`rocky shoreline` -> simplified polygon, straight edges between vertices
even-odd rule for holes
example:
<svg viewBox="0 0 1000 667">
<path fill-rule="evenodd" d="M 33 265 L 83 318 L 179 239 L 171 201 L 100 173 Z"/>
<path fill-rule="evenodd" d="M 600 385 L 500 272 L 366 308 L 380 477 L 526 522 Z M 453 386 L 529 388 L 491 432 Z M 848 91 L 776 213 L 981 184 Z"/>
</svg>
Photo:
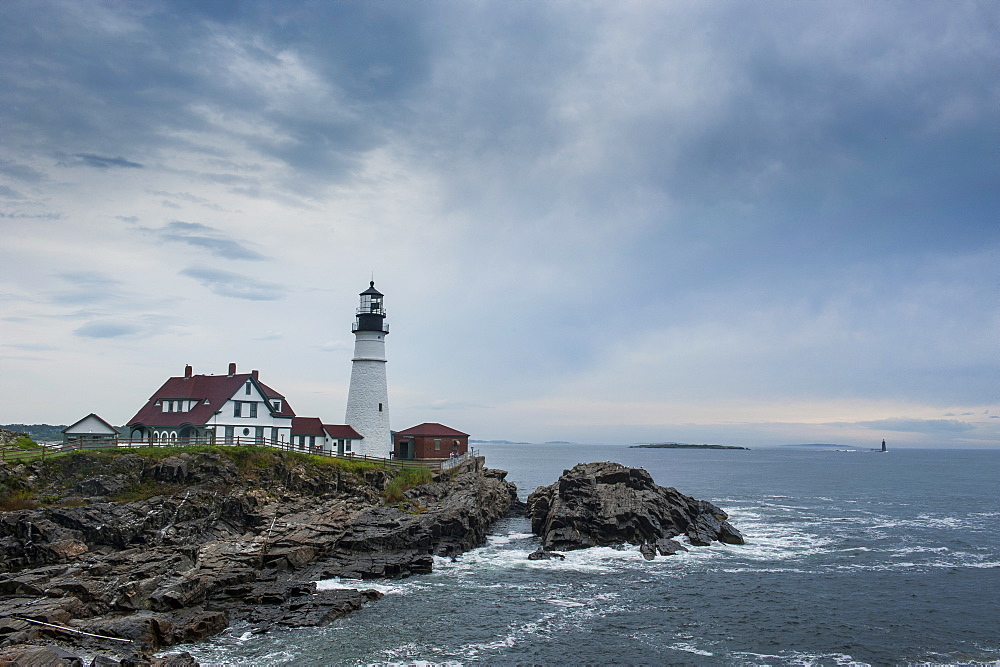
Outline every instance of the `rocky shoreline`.
<svg viewBox="0 0 1000 667">
<path fill-rule="evenodd" d="M 149 656 L 162 648 L 206 638 L 241 620 L 250 623 L 256 633 L 276 625 L 298 627 L 323 624 L 344 615 L 381 596 L 358 581 L 358 589 L 317 590 L 315 581 L 337 577 L 352 579 L 398 578 L 431 571 L 434 555 L 455 555 L 484 543 L 489 526 L 516 506 L 516 490 L 502 471 L 485 468 L 483 458 L 474 458 L 428 482 L 403 491 L 399 501 L 388 505 L 384 493 L 394 473 L 377 467 L 323 465 L 306 457 L 261 449 L 241 459 L 217 452 L 188 453 L 157 460 L 131 453 L 91 453 L 0 469 L 0 479 L 9 500 L 31 495 L 48 501 L 38 508 L 8 509 L 0 514 L 0 660 L 35 664 L 45 659 L 34 646 L 48 643 L 119 658 L 98 664 L 159 664 Z M 173 664 L 191 664 L 183 655 L 171 658 Z"/>
<path fill-rule="evenodd" d="M 92 665 L 195 665 L 188 653 L 152 657 L 162 649 L 207 638 L 239 622 L 258 634 L 276 626 L 302 627 L 326 624 L 382 596 L 363 581 L 431 573 L 435 556 L 455 556 L 483 544 L 492 523 L 506 516 L 527 516 L 542 544 L 528 559 L 563 558 L 557 551 L 590 547 L 637 545 L 646 560 L 687 550 L 675 537 L 684 536 L 692 547 L 718 541 L 742 545 L 743 538 L 719 507 L 655 484 L 646 471 L 608 462 L 579 464 L 550 485 L 537 488 L 522 504 L 504 471 L 486 468 L 483 457 L 469 459 L 453 469 L 433 476 L 426 470 L 400 487 L 404 475 L 376 465 L 253 448 L 228 447 L 174 453 L 114 451 L 80 453 L 24 465 L 0 465 L 0 664 L 81 664 L 74 654 L 96 655 Z M 357 581 L 357 587 L 318 590 L 316 582 L 337 577 Z"/>
</svg>

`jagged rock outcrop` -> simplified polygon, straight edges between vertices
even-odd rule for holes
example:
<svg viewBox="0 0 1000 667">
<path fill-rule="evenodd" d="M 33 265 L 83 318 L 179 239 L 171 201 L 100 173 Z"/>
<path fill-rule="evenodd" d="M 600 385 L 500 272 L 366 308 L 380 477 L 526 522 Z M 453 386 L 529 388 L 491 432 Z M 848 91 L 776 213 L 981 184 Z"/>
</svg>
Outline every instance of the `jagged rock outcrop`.
<svg viewBox="0 0 1000 667">
<path fill-rule="evenodd" d="M 556 483 L 536 489 L 527 499 L 527 516 L 531 519 L 533 532 L 541 537 L 543 549 L 561 551 L 591 547 L 627 544 L 640 545 L 645 558 L 676 553 L 687 549 L 672 538 L 685 534 L 692 545 L 703 546 L 718 541 L 733 544 L 744 544 L 743 536 L 727 522 L 728 515 L 710 502 L 695 499 L 680 493 L 675 488 L 658 486 L 645 470 L 626 467 L 617 463 L 582 463 L 564 472 Z"/>
<path fill-rule="evenodd" d="M 7 488 L 27 489 L 51 501 L 37 508 L 0 512 L 0 663 L 6 649 L 45 639 L 97 651 L 108 651 L 108 641 L 58 631 L 31 621 L 64 626 L 88 633 L 132 640 L 131 647 L 148 651 L 213 635 L 237 620 L 249 621 L 258 633 L 276 625 L 295 627 L 329 622 L 381 596 L 360 583 L 357 589 L 317 590 L 314 581 L 335 577 L 355 579 L 395 578 L 432 571 L 434 555 L 454 555 L 484 543 L 491 522 L 506 515 L 516 498 L 516 488 L 504 479 L 506 472 L 486 469 L 482 458 L 470 460 L 427 483 L 405 491 L 402 500 L 389 507 L 381 494 L 394 474 L 383 469 L 314 464 L 269 450 L 243 462 L 217 453 L 183 454 L 152 462 L 134 454 L 92 456 L 80 454 L 63 459 L 0 469 L 0 483 Z"/>
</svg>

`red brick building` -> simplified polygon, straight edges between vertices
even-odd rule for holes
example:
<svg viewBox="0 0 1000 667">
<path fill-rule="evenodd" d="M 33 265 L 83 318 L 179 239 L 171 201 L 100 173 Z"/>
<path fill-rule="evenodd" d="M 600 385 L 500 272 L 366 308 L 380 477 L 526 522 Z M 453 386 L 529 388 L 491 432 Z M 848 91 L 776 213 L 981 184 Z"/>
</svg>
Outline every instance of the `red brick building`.
<svg viewBox="0 0 1000 667">
<path fill-rule="evenodd" d="M 424 460 L 447 459 L 455 455 L 464 455 L 468 453 L 469 434 L 464 433 L 438 423 L 424 423 L 393 434 L 393 458 L 407 460 Z"/>
</svg>

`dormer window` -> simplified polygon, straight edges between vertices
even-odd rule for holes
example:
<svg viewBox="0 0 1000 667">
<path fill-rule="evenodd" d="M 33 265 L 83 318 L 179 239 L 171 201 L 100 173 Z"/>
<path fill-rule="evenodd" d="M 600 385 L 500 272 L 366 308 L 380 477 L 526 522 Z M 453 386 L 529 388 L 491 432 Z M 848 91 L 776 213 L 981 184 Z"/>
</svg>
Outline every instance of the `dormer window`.
<svg viewBox="0 0 1000 667">
<path fill-rule="evenodd" d="M 281 410 L 281 401 L 279 400 L 273 400 L 272 403 L 273 407 L 276 412 L 280 412 Z"/>
</svg>

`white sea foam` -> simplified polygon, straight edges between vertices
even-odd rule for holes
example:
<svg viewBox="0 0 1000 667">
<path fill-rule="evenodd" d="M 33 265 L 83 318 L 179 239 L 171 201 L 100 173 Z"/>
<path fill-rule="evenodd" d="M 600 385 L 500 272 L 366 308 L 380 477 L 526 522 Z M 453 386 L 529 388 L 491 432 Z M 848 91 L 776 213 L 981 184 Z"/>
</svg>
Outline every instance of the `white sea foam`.
<svg viewBox="0 0 1000 667">
<path fill-rule="evenodd" d="M 482 655 L 510 649 L 520 644 L 554 640 L 561 632 L 570 628 L 582 628 L 589 624 L 593 619 L 620 612 L 626 609 L 624 605 L 595 604 L 595 598 L 587 598 L 576 604 L 564 604 L 577 601 L 562 600 L 563 604 L 559 604 L 560 610 L 542 613 L 534 620 L 511 622 L 504 628 L 498 631 L 498 637 L 491 642 L 472 643 L 460 648 L 458 652 L 475 660 Z"/>
<path fill-rule="evenodd" d="M 771 665 L 778 663 L 809 666 L 827 664 L 842 665 L 846 667 L 868 667 L 869 663 L 856 660 L 852 656 L 840 653 L 818 654 L 811 654 L 793 651 L 779 654 L 768 654 L 752 652 L 735 652 L 733 656 L 744 656 L 748 663 L 754 665 Z"/>
<path fill-rule="evenodd" d="M 714 656 L 714 653 L 698 648 L 692 644 L 684 642 L 678 642 L 667 646 L 668 649 L 671 649 L 686 652 L 702 656 L 710 657 Z"/>
<path fill-rule="evenodd" d="M 584 603 L 571 600 L 551 599 L 546 601 L 547 603 L 559 606 L 566 607 L 581 607 L 585 606 Z"/>
<path fill-rule="evenodd" d="M 365 590 L 372 589 L 384 594 L 406 594 L 412 591 L 416 584 L 414 580 L 387 582 L 387 580 L 380 580 L 374 581 L 370 580 L 344 579 L 338 577 L 330 579 L 317 581 L 317 590 L 325 590 L 346 589 Z"/>
</svg>

